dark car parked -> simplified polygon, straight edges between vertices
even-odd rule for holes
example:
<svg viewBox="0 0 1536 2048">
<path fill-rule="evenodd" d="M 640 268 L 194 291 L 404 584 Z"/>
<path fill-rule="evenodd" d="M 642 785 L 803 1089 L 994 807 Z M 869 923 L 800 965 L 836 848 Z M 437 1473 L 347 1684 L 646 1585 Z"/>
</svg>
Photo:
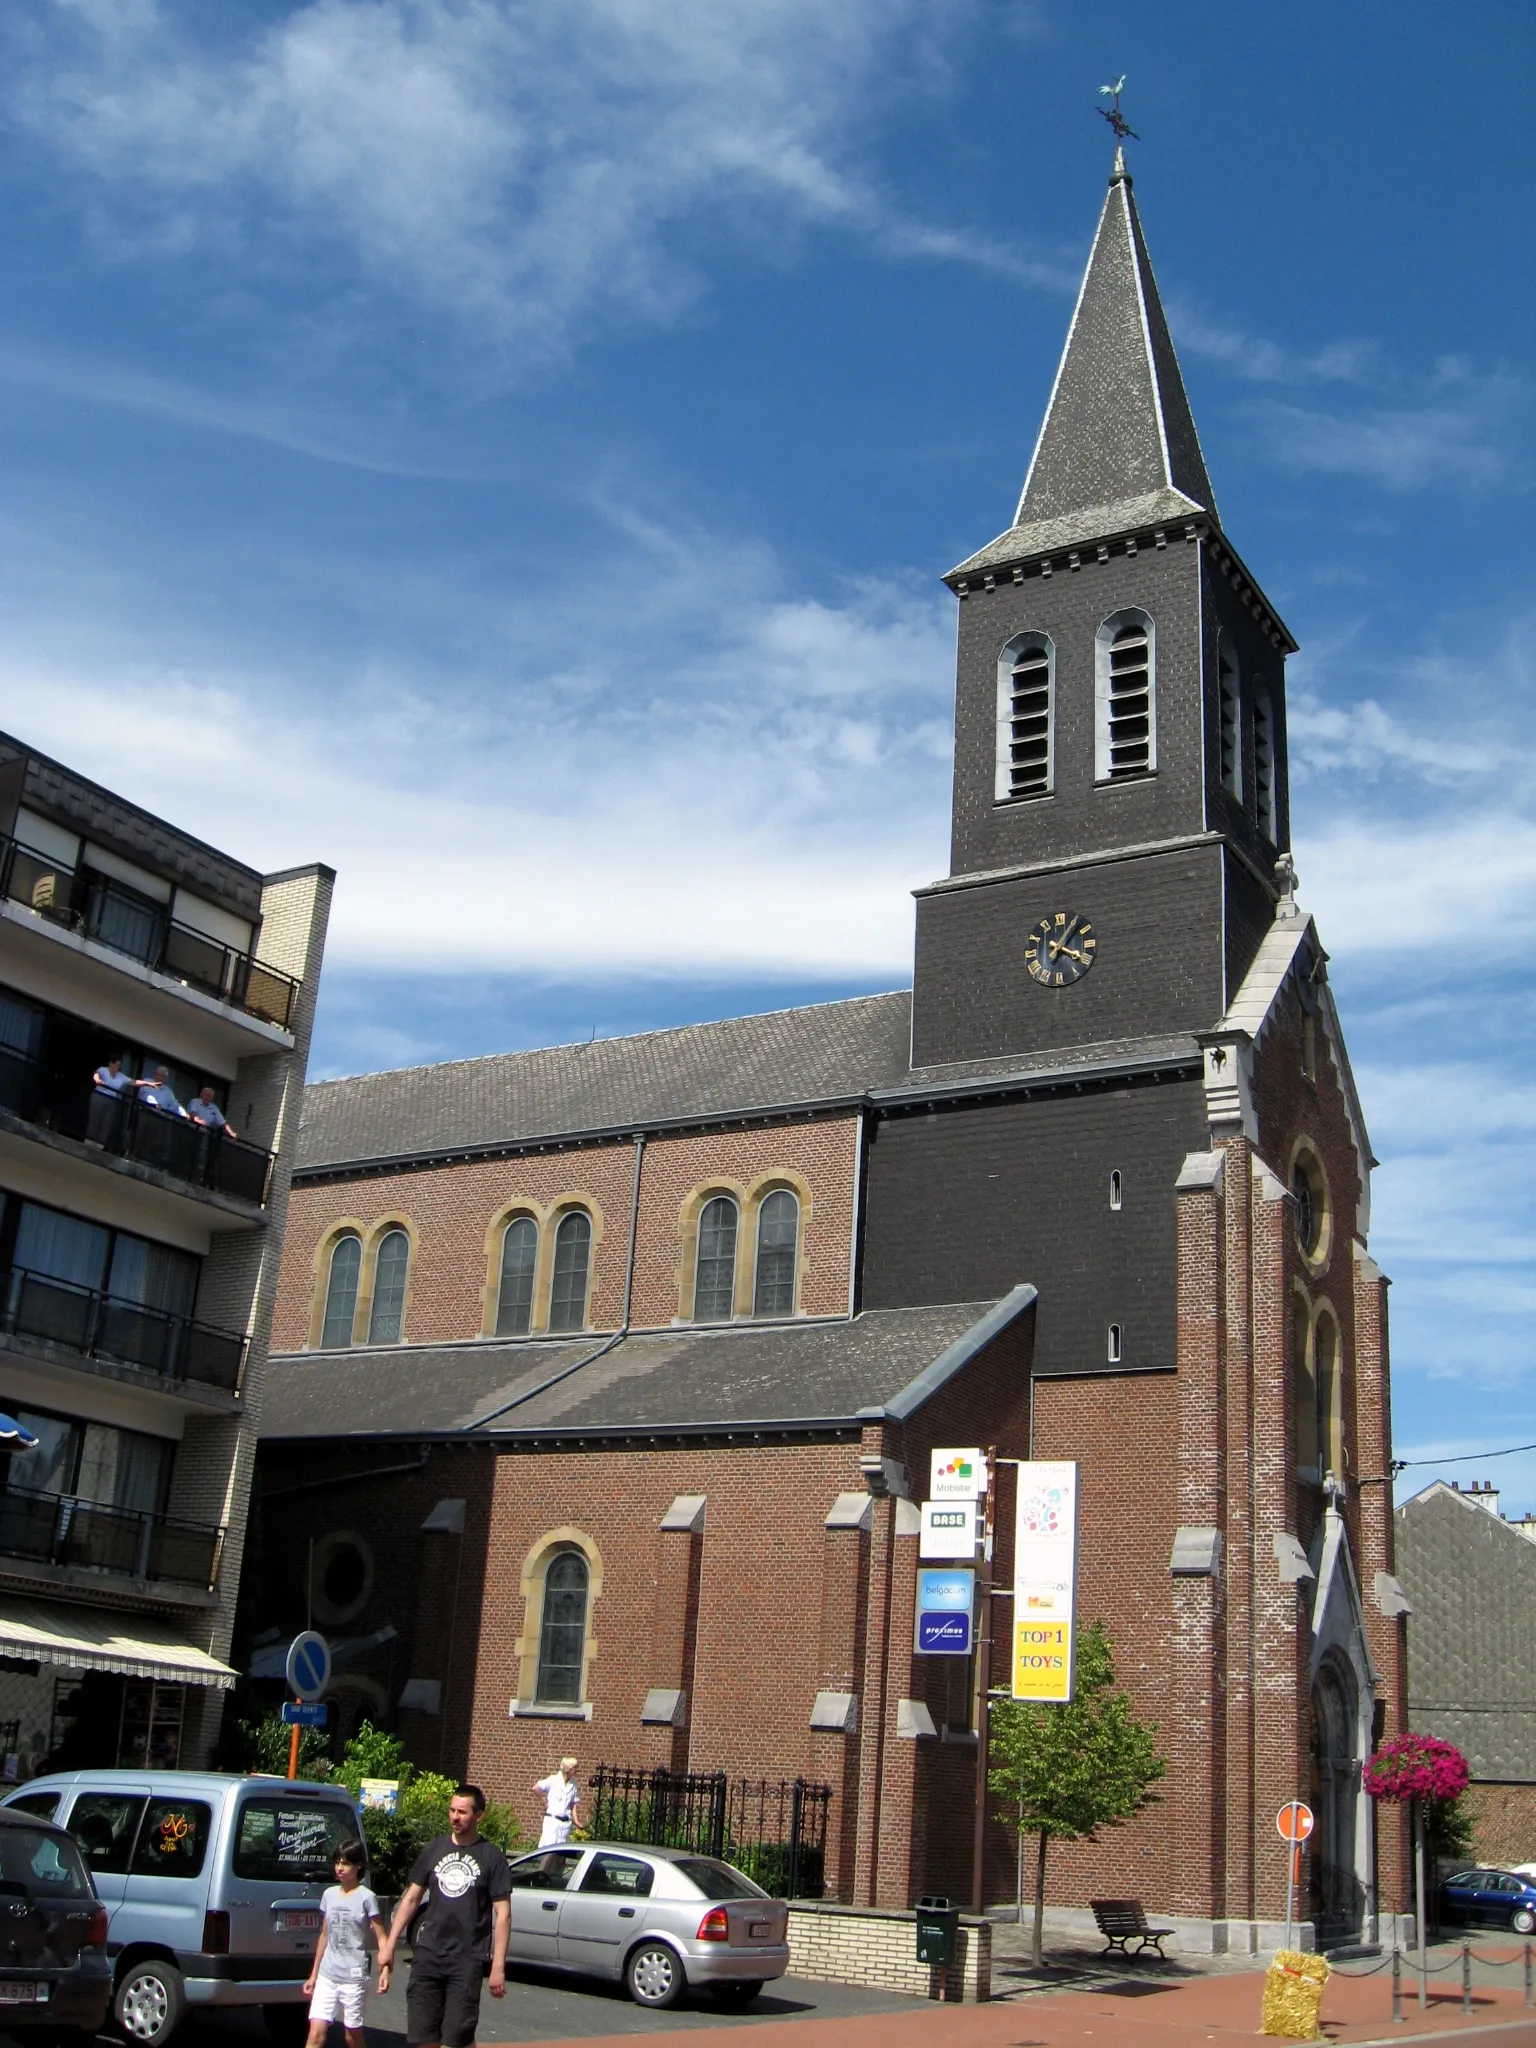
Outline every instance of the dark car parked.
<svg viewBox="0 0 1536 2048">
<path fill-rule="evenodd" d="M 30 2025 L 94 2034 L 105 2025 L 111 1993 L 111 1974 L 106 1955 L 107 1917 L 73 1838 L 63 1829 L 32 1815 L 0 1809 L 0 2028 L 9 2031 Z"/>
<path fill-rule="evenodd" d="M 1505 1928 L 1526 1936 L 1536 1931 L 1536 1883 L 1525 1877 L 1500 1869 L 1472 1868 L 1455 1873 L 1442 1881 L 1440 1888 L 1441 1919 L 1448 1924 Z"/>
</svg>

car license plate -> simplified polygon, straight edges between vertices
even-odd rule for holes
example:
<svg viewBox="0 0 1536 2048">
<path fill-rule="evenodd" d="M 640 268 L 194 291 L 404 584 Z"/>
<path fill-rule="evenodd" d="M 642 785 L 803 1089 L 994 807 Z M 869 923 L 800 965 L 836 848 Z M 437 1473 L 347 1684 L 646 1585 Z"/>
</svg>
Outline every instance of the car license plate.
<svg viewBox="0 0 1536 2048">
<path fill-rule="evenodd" d="M 749 1924 L 749 1939 L 768 1939 L 771 1934 L 771 1923 L 764 1921 L 756 1921 Z"/>
<path fill-rule="evenodd" d="M 276 1913 L 277 1931 L 288 1933 L 317 1932 L 322 1922 L 319 1910 L 289 1910 Z"/>
<path fill-rule="evenodd" d="M 45 1982 L 8 1980 L 0 1980 L 0 2005 L 36 2004 L 46 2002 L 49 1995 L 49 1985 Z"/>
</svg>

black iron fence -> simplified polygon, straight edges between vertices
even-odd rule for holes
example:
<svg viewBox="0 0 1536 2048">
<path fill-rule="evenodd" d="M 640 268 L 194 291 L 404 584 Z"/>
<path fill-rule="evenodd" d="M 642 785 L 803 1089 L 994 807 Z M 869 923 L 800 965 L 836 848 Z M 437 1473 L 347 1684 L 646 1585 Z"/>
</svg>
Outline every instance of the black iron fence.
<svg viewBox="0 0 1536 2048">
<path fill-rule="evenodd" d="M 151 903 L 108 876 L 86 869 L 77 870 L 12 839 L 0 839 L 0 893 L 50 920 L 127 955 L 181 983 L 285 1029 L 291 1024 L 299 982 L 171 918 L 162 906 Z"/>
<path fill-rule="evenodd" d="M 159 1169 L 179 1179 L 261 1204 L 266 1202 L 272 1159 L 267 1151 L 147 1103 L 131 1088 L 115 1094 L 47 1073 L 39 1060 L 0 1046 L 0 1106 L 22 1120 Z"/>
<path fill-rule="evenodd" d="M 215 1582 L 223 1534 L 216 1528 L 70 1497 L 11 1486 L 0 1492 L 0 1555 L 145 1579 L 164 1580 L 210 1590 Z"/>
<path fill-rule="evenodd" d="M 832 1787 L 803 1780 L 731 1779 L 725 1772 L 680 1772 L 599 1764 L 589 1780 L 589 1832 L 595 1839 L 684 1848 L 727 1861 L 777 1897 L 822 1897 L 824 1889 L 826 1835 Z"/>
<path fill-rule="evenodd" d="M 112 1362 L 127 1364 L 173 1381 L 192 1381 L 233 1393 L 240 1389 L 246 1350 L 245 1337 L 20 1267 L 6 1275 L 0 1300 L 0 1327 L 7 1332 Z"/>
</svg>

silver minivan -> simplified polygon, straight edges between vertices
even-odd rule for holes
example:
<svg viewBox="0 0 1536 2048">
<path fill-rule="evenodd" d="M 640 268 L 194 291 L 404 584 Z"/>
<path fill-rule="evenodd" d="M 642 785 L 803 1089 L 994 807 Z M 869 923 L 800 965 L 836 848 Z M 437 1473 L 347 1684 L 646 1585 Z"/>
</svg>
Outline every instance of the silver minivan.
<svg viewBox="0 0 1536 2048">
<path fill-rule="evenodd" d="M 108 1916 L 107 1953 L 113 1972 L 113 2015 L 131 2043 L 165 2043 L 191 2007 L 261 2005 L 270 2031 L 284 2042 L 300 2040 L 308 2022 L 303 1987 L 320 1927 L 320 1894 L 334 1881 L 333 1856 L 339 1843 L 362 1832 L 352 1800 L 343 1786 L 275 1778 L 128 1769 L 67 1772 L 33 1779 L 0 1803 L 60 1823 L 76 1838 Z"/>
</svg>

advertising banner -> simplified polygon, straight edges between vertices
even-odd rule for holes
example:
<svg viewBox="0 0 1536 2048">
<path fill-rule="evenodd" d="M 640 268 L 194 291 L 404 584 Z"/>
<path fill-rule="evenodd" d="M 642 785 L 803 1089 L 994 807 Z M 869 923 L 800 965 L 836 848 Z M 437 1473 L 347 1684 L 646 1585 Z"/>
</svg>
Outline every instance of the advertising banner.
<svg viewBox="0 0 1536 2048">
<path fill-rule="evenodd" d="M 1018 1700 L 1061 1703 L 1073 1698 L 1077 1498 L 1076 1462 L 1031 1461 L 1019 1464 L 1015 1531 L 1013 1697 Z"/>
<path fill-rule="evenodd" d="M 987 1492 L 988 1476 L 986 1461 L 979 1448 L 936 1449 L 931 1452 L 931 1479 L 929 1498 L 934 1501 L 976 1500 Z"/>
<path fill-rule="evenodd" d="M 973 1501 L 930 1501 L 922 1502 L 919 1556 L 922 1560 L 949 1560 L 970 1563 L 974 1562 L 977 1542 L 978 1520 L 976 1505 Z"/>
<path fill-rule="evenodd" d="M 974 1644 L 975 1570 L 963 1567 L 927 1568 L 918 1569 L 914 1648 L 918 1653 L 961 1656 L 970 1656 Z"/>
</svg>

